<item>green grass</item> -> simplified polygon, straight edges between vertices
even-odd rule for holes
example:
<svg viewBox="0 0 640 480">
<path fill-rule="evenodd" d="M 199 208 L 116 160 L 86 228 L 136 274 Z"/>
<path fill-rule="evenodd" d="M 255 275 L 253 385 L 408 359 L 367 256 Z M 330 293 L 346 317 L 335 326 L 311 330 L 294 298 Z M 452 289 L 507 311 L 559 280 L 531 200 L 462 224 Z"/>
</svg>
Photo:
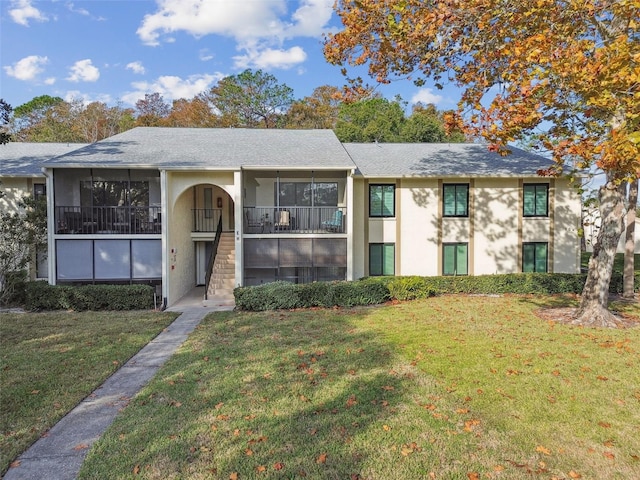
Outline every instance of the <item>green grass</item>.
<svg viewBox="0 0 640 480">
<path fill-rule="evenodd" d="M 145 312 L 56 312 L 48 313 L 0 314 L 0 473 L 5 472 L 12 460 L 45 432 L 169 324 L 177 314 Z"/>
<path fill-rule="evenodd" d="M 89 453 L 79 478 L 209 479 L 344 478 L 348 479 L 589 478 L 627 479 L 640 478 L 640 328 L 621 330 L 584 329 L 542 320 L 533 313 L 542 306 L 567 304 L 566 298 L 448 296 L 371 308 L 254 313 L 227 312 L 210 315 L 128 407 Z M 638 304 L 618 304 L 615 308 L 640 318 Z"/>
</svg>

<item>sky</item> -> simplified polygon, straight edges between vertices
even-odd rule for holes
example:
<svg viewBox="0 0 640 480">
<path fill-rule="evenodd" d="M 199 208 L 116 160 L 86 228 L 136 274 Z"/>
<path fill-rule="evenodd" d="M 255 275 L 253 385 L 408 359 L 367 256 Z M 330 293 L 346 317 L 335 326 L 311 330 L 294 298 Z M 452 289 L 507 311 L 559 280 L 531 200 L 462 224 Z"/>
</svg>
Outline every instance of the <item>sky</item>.
<svg viewBox="0 0 640 480">
<path fill-rule="evenodd" d="M 0 0 L 0 97 L 15 108 L 40 95 L 58 96 L 68 101 L 79 99 L 86 103 L 97 101 L 131 108 L 144 94 L 160 93 L 167 102 L 181 98 L 189 99 L 215 85 L 222 78 L 240 73 L 248 68 L 265 72 L 292 88 L 296 99 L 311 95 L 315 88 L 324 85 L 342 86 L 345 82 L 339 67 L 326 63 L 322 51 L 323 36 L 339 29 L 341 24 L 332 9 L 334 0 L 51 0 Z M 409 107 L 416 102 L 432 103 L 442 110 L 455 108 L 460 94 L 451 86 L 439 91 L 428 83 L 420 88 L 403 79 L 377 89 L 388 100 L 399 94 Z M 366 76 L 366 72 L 350 68 L 348 73 Z"/>
</svg>

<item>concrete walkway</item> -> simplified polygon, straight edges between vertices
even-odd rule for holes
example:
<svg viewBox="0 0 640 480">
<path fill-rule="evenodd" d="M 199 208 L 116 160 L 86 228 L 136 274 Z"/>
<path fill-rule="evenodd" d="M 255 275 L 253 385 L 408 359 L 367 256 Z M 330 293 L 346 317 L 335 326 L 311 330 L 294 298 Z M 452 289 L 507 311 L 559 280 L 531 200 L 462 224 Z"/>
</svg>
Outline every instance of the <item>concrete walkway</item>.
<svg viewBox="0 0 640 480">
<path fill-rule="evenodd" d="M 154 375 L 157 371 L 185 340 L 207 314 L 214 311 L 230 310 L 234 307 L 206 308 L 185 300 L 168 310 L 183 312 L 175 321 L 110 377 L 103 384 L 63 418 L 48 432 L 18 458 L 19 465 L 9 469 L 3 480 L 33 479 L 72 480 L 76 478 L 88 450 L 111 424 L 118 413 Z"/>
</svg>

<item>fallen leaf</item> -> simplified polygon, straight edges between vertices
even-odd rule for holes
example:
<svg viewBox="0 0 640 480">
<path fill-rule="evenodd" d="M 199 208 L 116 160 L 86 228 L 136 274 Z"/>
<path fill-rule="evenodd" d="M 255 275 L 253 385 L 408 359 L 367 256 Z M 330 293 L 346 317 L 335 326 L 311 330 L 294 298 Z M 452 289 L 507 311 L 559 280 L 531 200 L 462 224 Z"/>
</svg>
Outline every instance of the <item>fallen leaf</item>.
<svg viewBox="0 0 640 480">
<path fill-rule="evenodd" d="M 615 457 L 615 455 L 613 453 L 609 452 L 604 452 L 603 455 L 607 458 L 611 459 L 612 461 Z"/>
<path fill-rule="evenodd" d="M 224 404 L 223 402 L 221 402 L 217 403 L 214 407 L 215 410 L 216 408 L 216 410 L 221 408 Z"/>
<path fill-rule="evenodd" d="M 251 449 L 247 448 L 245 451 L 245 453 L 247 456 L 251 456 L 253 455 L 253 451 Z"/>
<path fill-rule="evenodd" d="M 536 451 L 542 453 L 546 455 L 551 455 L 551 451 L 547 448 L 543 446 L 537 446 L 536 449 Z"/>
<path fill-rule="evenodd" d="M 278 462 L 274 464 L 274 469 L 280 471 L 278 470 L 282 470 L 284 468 L 284 464 L 282 462 Z"/>
<path fill-rule="evenodd" d="M 257 472 L 262 473 L 266 471 L 266 466 L 262 465 L 260 465 L 255 468 L 255 469 Z"/>
<path fill-rule="evenodd" d="M 391 391 L 395 389 L 393 386 L 390 386 L 386 385 L 381 388 L 386 391 Z"/>
<path fill-rule="evenodd" d="M 390 431 L 391 429 L 391 427 L 385 424 L 384 426 L 383 424 L 383 429 L 386 431 Z"/>
<path fill-rule="evenodd" d="M 239 476 L 238 478 L 238 473 L 236 472 L 234 472 L 230 474 L 229 479 L 230 480 L 238 480 Z"/>
<path fill-rule="evenodd" d="M 21 462 L 20 460 L 17 460 L 12 462 L 11 461 L 10 468 L 16 468 L 20 466 Z"/>
<path fill-rule="evenodd" d="M 578 479 L 582 478 L 582 475 L 578 473 L 573 470 L 570 470 L 568 474 L 570 478 L 574 479 Z"/>
<path fill-rule="evenodd" d="M 326 453 L 322 453 L 316 460 L 316 463 L 321 464 L 322 464 L 326 463 L 327 455 Z"/>
<path fill-rule="evenodd" d="M 467 473 L 468 480 L 479 480 L 480 478 L 479 474 L 476 472 L 471 472 Z"/>
<path fill-rule="evenodd" d="M 135 465 L 134 470 L 133 468 L 133 473 L 134 475 L 138 475 L 140 471 L 140 465 Z"/>
<path fill-rule="evenodd" d="M 74 449 L 75 450 L 77 451 L 82 450 L 89 448 L 90 447 L 86 444 L 79 444 L 75 446 Z"/>
<path fill-rule="evenodd" d="M 603 428 L 610 428 L 611 426 L 611 424 L 610 423 L 601 421 L 602 422 L 598 422 L 598 425 Z"/>
</svg>

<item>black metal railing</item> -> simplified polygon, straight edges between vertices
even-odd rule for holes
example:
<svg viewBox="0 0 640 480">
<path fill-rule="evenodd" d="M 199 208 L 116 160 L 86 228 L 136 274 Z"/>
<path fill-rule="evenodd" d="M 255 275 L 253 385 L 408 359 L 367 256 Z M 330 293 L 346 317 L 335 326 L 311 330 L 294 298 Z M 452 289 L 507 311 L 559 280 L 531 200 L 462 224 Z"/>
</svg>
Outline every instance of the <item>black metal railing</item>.
<svg viewBox="0 0 640 480">
<path fill-rule="evenodd" d="M 192 232 L 212 232 L 216 231 L 217 226 L 222 217 L 222 209 L 192 209 L 193 221 Z"/>
<path fill-rule="evenodd" d="M 121 206 L 115 207 L 107 206 L 82 207 L 78 206 L 55 206 L 55 215 L 56 233 L 61 234 L 154 234 L 161 233 L 162 218 L 161 207 L 149 206 Z"/>
<path fill-rule="evenodd" d="M 327 206 L 317 207 L 244 207 L 244 233 L 254 234 L 259 233 L 346 233 L 346 207 Z"/>
<path fill-rule="evenodd" d="M 220 216 L 216 230 L 215 238 L 213 242 L 211 255 L 208 260 L 205 283 L 205 292 L 204 299 L 207 300 L 208 298 L 208 290 L 211 277 L 213 272 L 213 268 L 219 245 L 220 239 L 222 232 L 222 219 Z"/>
</svg>

